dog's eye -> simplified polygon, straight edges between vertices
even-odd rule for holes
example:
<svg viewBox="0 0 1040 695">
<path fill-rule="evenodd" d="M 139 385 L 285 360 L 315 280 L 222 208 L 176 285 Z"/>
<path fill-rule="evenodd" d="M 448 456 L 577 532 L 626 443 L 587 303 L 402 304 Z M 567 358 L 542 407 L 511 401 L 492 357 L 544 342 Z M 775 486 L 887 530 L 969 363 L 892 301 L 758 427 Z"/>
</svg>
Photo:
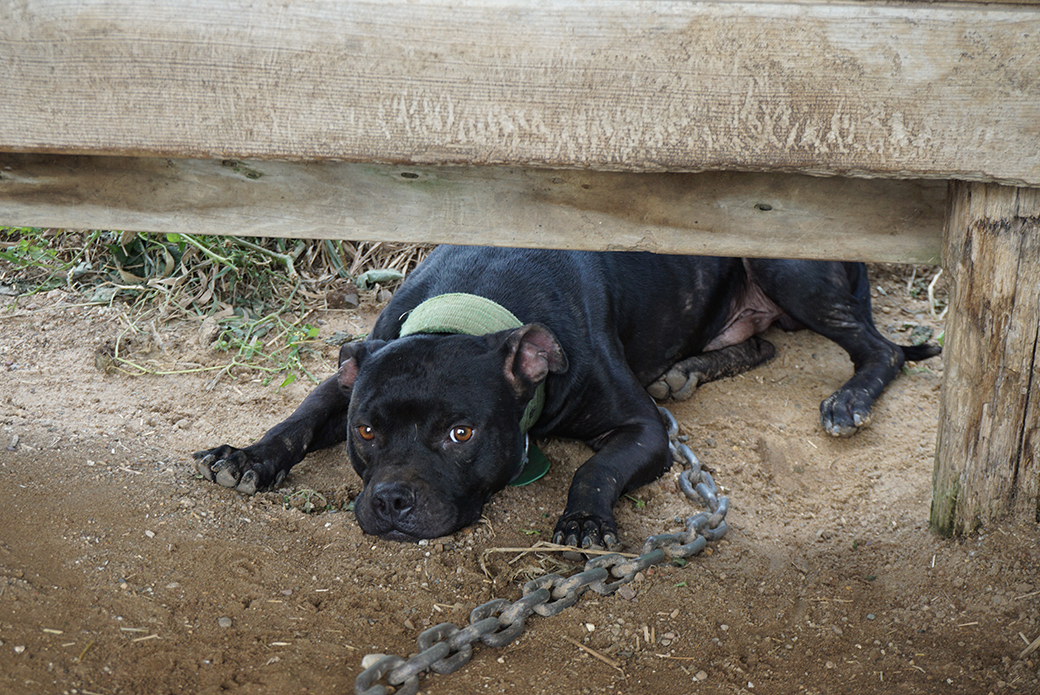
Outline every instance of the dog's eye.
<svg viewBox="0 0 1040 695">
<path fill-rule="evenodd" d="M 372 441 L 375 437 L 375 430 L 370 426 L 362 425 L 357 427 L 358 436 L 362 439 L 366 441 Z"/>
<path fill-rule="evenodd" d="M 457 426 L 452 429 L 449 436 L 452 441 L 456 443 L 461 443 L 470 440 L 473 434 L 472 428 L 467 426 Z"/>
</svg>

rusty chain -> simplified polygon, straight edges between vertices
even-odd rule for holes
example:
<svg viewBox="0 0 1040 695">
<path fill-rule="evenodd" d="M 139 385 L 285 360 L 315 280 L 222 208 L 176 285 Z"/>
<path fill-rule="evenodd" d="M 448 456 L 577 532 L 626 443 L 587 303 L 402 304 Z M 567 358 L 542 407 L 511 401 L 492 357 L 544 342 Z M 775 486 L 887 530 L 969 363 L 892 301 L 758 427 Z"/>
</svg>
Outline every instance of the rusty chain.
<svg viewBox="0 0 1040 695">
<path fill-rule="evenodd" d="M 678 476 L 679 487 L 690 500 L 703 502 L 709 508 L 687 518 L 684 531 L 650 536 L 643 545 L 639 556 L 630 559 L 616 553 L 595 557 L 586 563 L 583 570 L 567 577 L 552 573 L 533 579 L 523 586 L 523 597 L 512 603 L 505 599 L 494 599 L 475 608 L 470 615 L 470 624 L 462 629 L 450 623 L 442 623 L 426 630 L 417 637 L 418 653 L 407 659 L 395 655 L 383 656 L 362 671 L 355 680 L 355 695 L 386 695 L 388 688 L 381 681 L 395 688 L 395 695 L 413 695 L 418 691 L 419 675 L 428 670 L 442 675 L 456 672 L 470 660 L 476 641 L 493 648 L 505 646 L 519 637 L 524 628 L 524 622 L 532 613 L 549 618 L 574 605 L 588 588 L 601 595 L 608 595 L 635 578 L 637 573 L 659 563 L 697 555 L 711 542 L 720 540 L 728 530 L 725 518 L 729 505 L 727 496 L 719 496 L 716 484 L 689 447 L 678 441 L 678 423 L 665 408 L 659 408 L 668 430 L 671 451 L 674 459 L 688 467 Z"/>
</svg>

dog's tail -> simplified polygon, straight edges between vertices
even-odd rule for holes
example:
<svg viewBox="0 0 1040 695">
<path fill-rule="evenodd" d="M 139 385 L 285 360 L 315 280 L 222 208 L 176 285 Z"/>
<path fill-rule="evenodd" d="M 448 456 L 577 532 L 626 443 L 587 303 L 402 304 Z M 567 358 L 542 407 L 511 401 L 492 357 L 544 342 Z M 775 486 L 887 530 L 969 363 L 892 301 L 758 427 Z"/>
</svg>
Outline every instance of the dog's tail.
<svg viewBox="0 0 1040 695">
<path fill-rule="evenodd" d="M 937 344 L 929 343 L 925 343 L 917 346 L 899 346 L 903 353 L 905 360 L 910 361 L 921 361 L 941 354 L 943 348 Z"/>
</svg>

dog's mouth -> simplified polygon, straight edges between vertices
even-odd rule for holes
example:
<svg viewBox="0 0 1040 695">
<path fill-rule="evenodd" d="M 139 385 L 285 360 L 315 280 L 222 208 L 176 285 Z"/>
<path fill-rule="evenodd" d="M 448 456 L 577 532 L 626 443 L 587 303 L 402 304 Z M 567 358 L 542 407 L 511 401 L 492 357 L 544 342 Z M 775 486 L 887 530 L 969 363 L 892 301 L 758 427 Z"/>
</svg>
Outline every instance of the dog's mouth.
<svg viewBox="0 0 1040 695">
<path fill-rule="evenodd" d="M 416 543 L 430 537 L 422 536 L 414 536 L 399 530 L 395 529 L 377 534 L 372 534 L 384 540 L 406 543 Z"/>
<path fill-rule="evenodd" d="M 355 500 L 355 516 L 362 530 L 366 533 L 388 540 L 414 543 L 424 539 L 436 538 L 449 535 L 476 521 L 484 504 L 475 505 L 474 496 L 459 500 L 448 500 L 443 492 L 410 486 L 393 481 L 368 484 Z"/>
</svg>

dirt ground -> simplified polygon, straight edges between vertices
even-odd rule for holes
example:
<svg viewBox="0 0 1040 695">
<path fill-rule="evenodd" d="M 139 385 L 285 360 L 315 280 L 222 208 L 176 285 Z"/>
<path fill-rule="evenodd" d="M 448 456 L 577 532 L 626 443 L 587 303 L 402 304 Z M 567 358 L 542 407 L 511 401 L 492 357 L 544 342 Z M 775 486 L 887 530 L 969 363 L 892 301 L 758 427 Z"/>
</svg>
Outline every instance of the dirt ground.
<svg viewBox="0 0 1040 695">
<path fill-rule="evenodd" d="M 554 467 L 540 483 L 504 491 L 487 506 L 485 523 L 427 544 L 407 546 L 364 536 L 347 507 L 361 486 L 341 451 L 320 452 L 298 466 L 280 489 L 247 498 L 198 478 L 190 452 L 224 442 L 246 444 L 289 413 L 310 388 L 303 378 L 281 389 L 247 377 L 214 379 L 214 372 L 142 377 L 103 372 L 97 350 L 127 328 L 121 308 L 77 305 L 76 297 L 58 292 L 7 302 L 0 324 L 0 693 L 350 693 L 366 653 L 410 654 L 422 629 L 444 621 L 465 625 L 470 608 L 494 597 L 517 598 L 528 577 L 575 567 L 558 556 L 496 551 L 480 567 L 485 551 L 548 540 L 572 472 L 588 454 L 579 443 L 553 441 L 544 445 Z M 532 616 L 521 639 L 499 650 L 481 646 L 461 672 L 423 678 L 422 692 L 443 693 L 1040 693 L 1040 652 L 1019 656 L 1040 634 L 1040 551 L 1036 526 L 1010 521 L 965 540 L 940 540 L 927 525 L 942 363 L 937 359 L 909 368 L 878 402 L 872 426 L 850 440 L 831 439 L 818 425 L 818 403 L 852 373 L 848 359 L 837 347 L 812 334 L 771 332 L 779 358 L 744 376 L 707 385 L 689 401 L 672 407 L 690 443 L 731 497 L 730 534 L 684 567 L 660 566 L 639 576 L 624 596 L 586 596 L 555 619 Z M 619 504 L 619 522 L 627 552 L 637 551 L 646 535 L 675 529 L 692 508 L 674 485 L 676 470 Z M 228 357 L 198 345 L 196 325 L 160 326 L 135 338 L 134 356 L 184 368 L 222 364 Z M 882 330 L 905 342 L 916 325 L 936 327 L 923 300 L 909 298 L 903 272 L 881 268 L 874 316 Z M 360 333 L 373 319 L 367 312 L 327 311 L 321 336 L 340 328 Z M 322 375 L 332 370 L 336 349 L 329 346 L 312 367 Z M 582 650 L 580 644 L 613 661 L 613 666 Z"/>
</svg>

